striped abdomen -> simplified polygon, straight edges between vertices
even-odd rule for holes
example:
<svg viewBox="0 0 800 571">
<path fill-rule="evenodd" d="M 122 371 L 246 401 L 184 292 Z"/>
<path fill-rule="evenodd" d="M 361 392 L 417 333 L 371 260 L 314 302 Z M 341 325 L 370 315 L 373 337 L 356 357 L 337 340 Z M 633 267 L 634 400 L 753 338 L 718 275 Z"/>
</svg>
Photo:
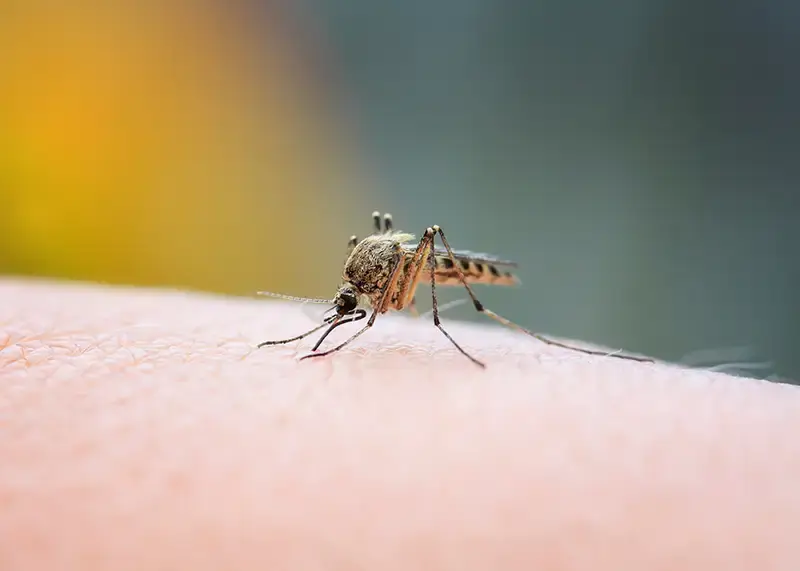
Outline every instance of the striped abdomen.
<svg viewBox="0 0 800 571">
<path fill-rule="evenodd" d="M 518 278 L 507 270 L 509 263 L 487 259 L 473 258 L 461 255 L 456 255 L 456 261 L 467 282 L 471 284 L 509 285 L 515 285 L 519 283 Z M 435 264 L 434 273 L 437 285 L 452 286 L 461 284 L 457 270 L 449 256 L 437 252 L 434 258 Z M 422 283 L 430 283 L 430 270 L 428 265 L 422 279 Z"/>
</svg>

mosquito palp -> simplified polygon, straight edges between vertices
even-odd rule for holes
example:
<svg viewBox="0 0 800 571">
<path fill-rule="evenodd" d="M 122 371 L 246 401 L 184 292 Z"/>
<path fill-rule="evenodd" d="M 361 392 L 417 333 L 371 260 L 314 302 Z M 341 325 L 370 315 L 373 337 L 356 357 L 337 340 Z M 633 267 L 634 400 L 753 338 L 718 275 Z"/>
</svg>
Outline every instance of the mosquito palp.
<svg viewBox="0 0 800 571">
<path fill-rule="evenodd" d="M 377 211 L 372 214 L 373 233 L 360 241 L 354 234 L 348 241 L 347 257 L 342 274 L 343 282 L 332 299 L 309 299 L 266 292 L 258 292 L 264 295 L 296 301 L 327 304 L 332 306 L 326 313 L 333 311 L 321 324 L 307 332 L 289 339 L 262 342 L 258 347 L 281 344 L 300 340 L 328 326 L 311 350 L 303 359 L 322 357 L 341 350 L 373 326 L 378 315 L 407 308 L 416 313 L 415 294 L 420 282 L 429 281 L 431 289 L 433 323 L 460 353 L 480 367 L 486 366 L 457 343 L 443 326 L 439 317 L 440 310 L 435 289 L 439 286 L 464 286 L 475 310 L 506 326 L 524 333 L 546 344 L 582 353 L 643 362 L 654 362 L 650 358 L 582 348 L 559 342 L 529 330 L 486 308 L 477 298 L 471 286 L 475 284 L 502 285 L 517 285 L 519 280 L 512 270 L 517 263 L 490 255 L 452 249 L 442 229 L 437 225 L 428 227 L 414 246 L 414 235 L 394 230 L 391 214 L 382 215 Z M 372 312 L 365 325 L 343 342 L 325 351 L 317 351 L 322 343 L 335 328 L 367 318 L 368 311 L 359 304 L 368 305 Z M 442 250 L 435 246 L 436 238 L 442 243 Z"/>
</svg>

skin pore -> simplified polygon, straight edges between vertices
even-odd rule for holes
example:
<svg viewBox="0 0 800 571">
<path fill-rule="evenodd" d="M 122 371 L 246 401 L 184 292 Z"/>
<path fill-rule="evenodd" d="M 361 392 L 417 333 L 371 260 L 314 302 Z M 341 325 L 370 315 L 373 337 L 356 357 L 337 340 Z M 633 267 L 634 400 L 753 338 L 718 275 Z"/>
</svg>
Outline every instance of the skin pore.
<svg viewBox="0 0 800 571">
<path fill-rule="evenodd" d="M 460 324 L 442 317 L 449 333 L 488 366 L 481 370 L 458 353 L 429 321 L 385 315 L 358 342 L 328 357 L 297 362 L 316 340 L 256 349 L 257 342 L 297 335 L 314 325 L 297 304 L 199 294 L 6 279 L 0 289 L 0 569 L 194 569 L 432 569 L 732 570 L 800 569 L 796 532 L 800 519 L 800 388 L 708 372 L 584 355 L 549 346 L 498 326 Z M 344 326 L 325 342 L 332 345 L 351 333 Z"/>
</svg>

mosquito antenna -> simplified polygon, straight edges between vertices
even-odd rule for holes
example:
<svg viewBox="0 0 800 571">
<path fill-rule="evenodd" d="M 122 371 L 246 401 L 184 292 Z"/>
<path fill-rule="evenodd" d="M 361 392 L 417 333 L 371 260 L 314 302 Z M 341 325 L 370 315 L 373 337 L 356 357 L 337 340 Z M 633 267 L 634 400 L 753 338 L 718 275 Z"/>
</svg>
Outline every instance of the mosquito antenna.
<svg viewBox="0 0 800 571">
<path fill-rule="evenodd" d="M 335 302 L 331 299 L 309 298 L 292 296 L 276 293 L 263 291 L 259 291 L 255 293 L 258 295 L 271 297 L 281 299 L 292 301 L 323 304 L 332 304 Z"/>
</svg>

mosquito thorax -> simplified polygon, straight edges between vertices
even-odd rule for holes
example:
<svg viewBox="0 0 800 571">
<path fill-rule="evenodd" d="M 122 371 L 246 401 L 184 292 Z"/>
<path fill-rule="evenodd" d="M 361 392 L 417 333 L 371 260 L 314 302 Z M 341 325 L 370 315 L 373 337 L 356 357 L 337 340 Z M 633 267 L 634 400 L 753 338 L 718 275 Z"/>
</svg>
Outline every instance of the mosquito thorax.
<svg viewBox="0 0 800 571">
<path fill-rule="evenodd" d="M 398 245 L 408 236 L 404 234 L 390 233 L 392 234 L 370 235 L 355 246 L 345 265 L 343 277 L 348 283 L 353 284 L 359 292 L 370 296 L 379 292 L 389 277 L 398 254 Z"/>
</svg>

